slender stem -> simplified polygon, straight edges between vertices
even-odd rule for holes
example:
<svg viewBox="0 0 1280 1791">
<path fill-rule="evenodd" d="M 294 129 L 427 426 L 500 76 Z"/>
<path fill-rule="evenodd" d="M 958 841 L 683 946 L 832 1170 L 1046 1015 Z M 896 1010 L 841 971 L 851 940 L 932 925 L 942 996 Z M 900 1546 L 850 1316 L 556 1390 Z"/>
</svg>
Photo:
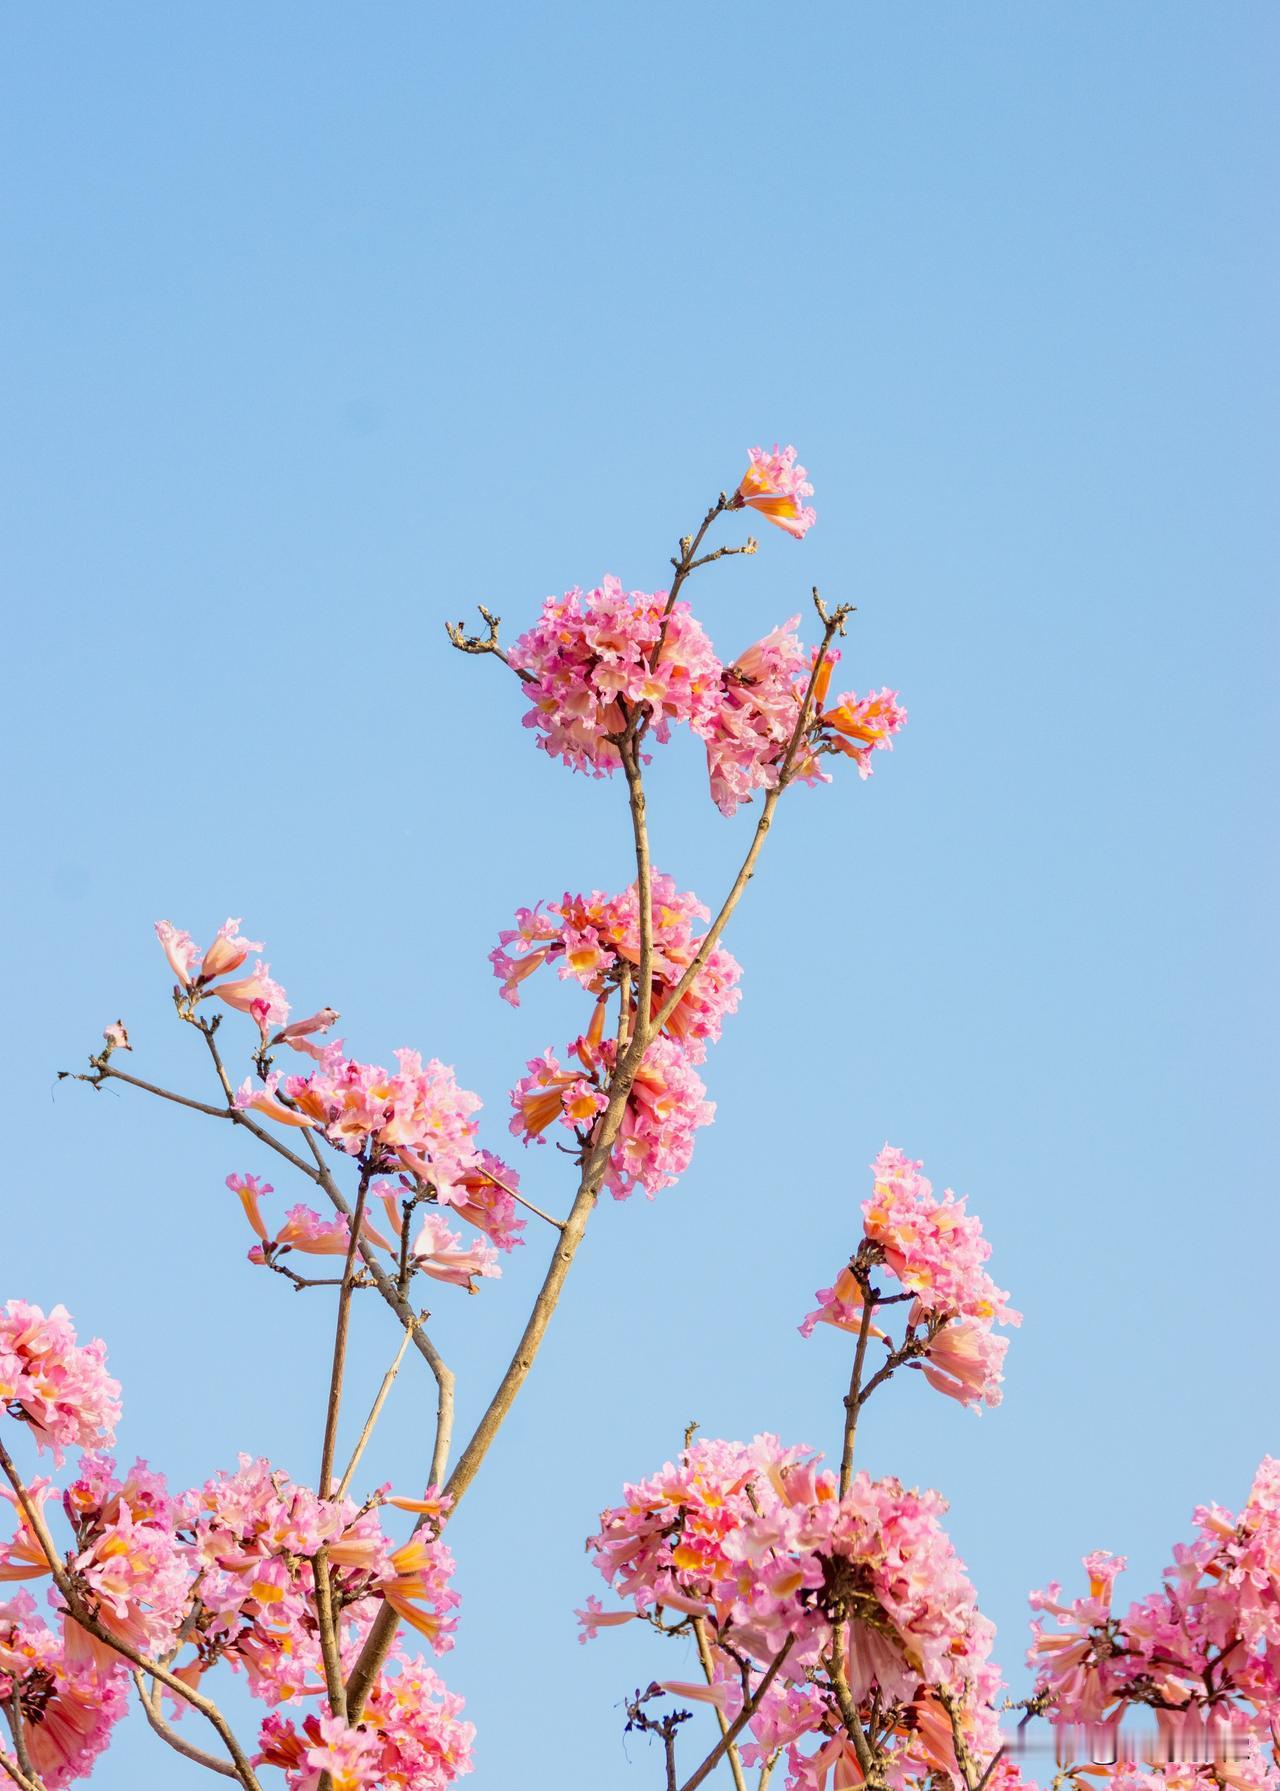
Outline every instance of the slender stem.
<svg viewBox="0 0 1280 1791">
<path fill-rule="evenodd" d="M 17 1760 L 0 1749 L 0 1768 L 21 1791 L 46 1791 L 42 1781 L 35 1779 L 23 1771 Z"/>
<path fill-rule="evenodd" d="M 72 1079 L 86 1081 L 95 1086 L 108 1079 L 120 1081 L 162 1099 L 217 1119 L 228 1121 L 244 1129 L 310 1179 L 316 1182 L 319 1178 L 311 1166 L 280 1142 L 276 1137 L 255 1121 L 243 1109 L 214 1106 L 158 1086 L 107 1065 L 102 1065 L 91 1075 L 76 1075 Z"/>
<path fill-rule="evenodd" d="M 356 1469 L 377 1422 L 400 1367 L 412 1336 L 412 1327 L 405 1327 L 396 1355 L 383 1378 L 344 1474 L 333 1496 L 338 1500 L 346 1496 Z"/>
<path fill-rule="evenodd" d="M 346 1720 L 346 1697 L 335 1616 L 327 1550 L 321 1547 L 312 1559 L 315 1600 L 326 1686 L 332 1713 L 341 1720 Z"/>
<path fill-rule="evenodd" d="M 853 1698 L 844 1667 L 842 1642 L 838 1634 L 834 1641 L 830 1666 L 830 1677 L 845 1730 L 851 1739 L 858 1762 L 867 1786 L 882 1791 L 885 1783 L 883 1765 L 878 1753 L 874 1753 L 865 1733 Z"/>
<path fill-rule="evenodd" d="M 158 1690 L 154 1699 L 148 1696 L 144 1673 L 136 1668 L 131 1675 L 148 1722 L 153 1731 L 180 1755 L 205 1769 L 237 1781 L 238 1776 L 233 1766 L 206 1752 L 184 1738 L 164 1719 L 159 1707 Z"/>
<path fill-rule="evenodd" d="M 848 1393 L 844 1401 L 845 1415 L 839 1479 L 839 1496 L 842 1500 L 847 1495 L 851 1481 L 857 1423 L 860 1407 L 859 1390 L 875 1302 L 869 1289 L 862 1287 L 863 1309 Z"/>
<path fill-rule="evenodd" d="M 755 866 L 771 826 L 774 811 L 786 785 L 802 738 L 809 725 L 815 688 L 832 639 L 842 625 L 844 613 L 838 608 L 825 622 L 823 641 L 817 653 L 792 735 L 779 766 L 778 782 L 765 796 L 758 822 L 747 852 L 729 893 L 693 959 L 653 1020 L 653 1033 L 661 1031 L 702 970 L 724 931 L 754 873 Z"/>
<path fill-rule="evenodd" d="M 436 1381 L 438 1393 L 435 1439 L 431 1465 L 431 1482 L 438 1485 L 443 1479 L 451 1443 L 454 1412 L 455 1377 L 435 1348 L 418 1318 L 390 1275 L 386 1272 L 367 1239 L 360 1237 L 359 1246 L 361 1257 L 378 1290 L 407 1331 L 411 1331 L 414 1346 L 427 1363 Z M 326 1164 L 315 1139 L 308 1132 L 307 1141 L 315 1159 L 316 1171 L 314 1176 L 338 1212 L 351 1222 L 352 1210 Z"/>
<path fill-rule="evenodd" d="M 653 978 L 652 871 L 647 823 L 646 802 L 637 743 L 633 734 L 623 737 L 620 751 L 627 782 L 637 873 L 637 903 L 639 912 L 640 950 L 637 976 L 635 1040 L 641 1041 L 639 1056 L 653 1034 L 650 1028 Z"/>
<path fill-rule="evenodd" d="M 86 1609 L 58 1553 L 57 1546 L 39 1508 L 30 1495 L 5 1446 L 0 1441 L 0 1468 L 9 1480 L 28 1525 L 40 1545 L 54 1582 L 67 1605 L 67 1613 L 79 1627 L 172 1691 L 205 1716 L 218 1733 L 236 1769 L 236 1775 L 247 1791 L 262 1791 L 251 1764 L 218 1707 L 212 1701 L 183 1682 L 159 1662 L 153 1661 L 109 1630 Z"/>
<path fill-rule="evenodd" d="M 794 1636 L 789 1636 L 763 1676 L 752 1697 L 745 1702 L 742 1710 L 710 1754 L 686 1781 L 679 1791 L 696 1791 L 696 1787 L 702 1784 L 729 1749 L 755 1713 L 781 1668 L 794 1641 Z"/>
<path fill-rule="evenodd" d="M 713 1662 L 706 1635 L 705 1620 L 701 1618 L 694 1618 L 693 1626 L 700 1662 L 708 1686 L 714 1683 Z M 727 1751 L 730 1768 L 736 1791 L 747 1791 L 739 1750 L 731 1742 Z M 727 1737 L 730 1724 L 721 1709 L 716 1706 L 716 1716 L 722 1737 Z"/>
<path fill-rule="evenodd" d="M 349 1327 L 352 1280 L 359 1247 L 369 1175 L 365 1171 L 361 1176 L 353 1217 L 349 1221 L 349 1239 L 339 1296 L 319 1482 L 320 1497 L 329 1498 L 342 1398 Z"/>
<path fill-rule="evenodd" d="M 5 1713 L 13 1741 L 17 1765 L 30 1784 L 37 1784 L 41 1782 L 30 1760 L 23 1732 L 23 1720 L 15 1681 L 11 1682 L 13 1687 L 12 1694 L 5 1706 Z"/>
</svg>

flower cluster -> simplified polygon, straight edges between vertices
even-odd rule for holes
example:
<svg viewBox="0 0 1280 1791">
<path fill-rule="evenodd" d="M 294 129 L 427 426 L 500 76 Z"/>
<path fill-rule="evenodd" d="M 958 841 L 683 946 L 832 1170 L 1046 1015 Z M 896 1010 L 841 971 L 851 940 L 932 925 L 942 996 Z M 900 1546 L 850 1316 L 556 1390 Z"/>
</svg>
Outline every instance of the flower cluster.
<svg viewBox="0 0 1280 1791">
<path fill-rule="evenodd" d="M 475 1114 L 482 1104 L 478 1096 L 459 1087 L 452 1069 L 434 1059 L 424 1064 L 418 1052 L 399 1050 L 397 1072 L 346 1057 L 340 1040 L 318 1053 L 317 1067 L 311 1074 L 280 1079 L 273 1071 L 261 1085 L 247 1079 L 236 1094 L 237 1105 L 282 1123 L 319 1129 L 338 1147 L 384 1173 L 404 1172 L 405 1187 L 425 1191 L 485 1232 L 500 1249 L 512 1248 L 523 1225 L 514 1212 L 518 1178 L 500 1160 L 478 1147 Z"/>
<path fill-rule="evenodd" d="M 798 640 L 798 614 L 747 649 L 723 674 L 720 700 L 704 733 L 712 799 L 725 815 L 731 815 L 757 791 L 776 788 L 783 760 L 799 724 L 803 699 L 813 668 L 813 654 Z M 805 782 L 828 781 L 807 744 L 798 742 L 792 775 Z M 829 676 L 830 656 L 822 671 Z"/>
<path fill-rule="evenodd" d="M 357 1649 L 383 1597 L 440 1652 L 451 1646 L 457 1596 L 450 1584 L 453 1560 L 443 1541 L 420 1534 L 397 1550 L 383 1533 L 376 1509 L 359 1508 L 348 1498 L 323 1499 L 261 1461 L 242 1456 L 236 1473 L 219 1475 L 184 1500 L 183 1520 L 200 1574 L 200 1609 L 192 1630 L 198 1674 L 220 1659 L 246 1671 L 253 1694 L 271 1705 L 316 1691 L 322 1674 L 312 1559 L 323 1547 L 330 1567 L 334 1608 L 341 1610 L 345 1644 Z"/>
<path fill-rule="evenodd" d="M 887 1144 L 873 1163 L 873 1196 L 862 1204 L 864 1231 L 860 1249 L 830 1287 L 817 1291 L 818 1307 L 806 1316 L 800 1328 L 807 1337 L 820 1321 L 856 1334 L 866 1322 L 869 1333 L 893 1348 L 885 1332 L 871 1322 L 865 1308 L 869 1298 L 874 1311 L 878 1297 L 870 1285 L 873 1270 L 886 1268 L 912 1297 L 905 1337 L 893 1360 L 920 1368 L 934 1389 L 973 1407 L 999 1404 L 1001 1373 L 1008 1340 L 994 1334 L 993 1325 L 1019 1325 L 1021 1316 L 1008 1305 L 1008 1295 L 996 1287 L 984 1266 L 991 1253 L 979 1222 L 948 1189 L 939 1200 L 917 1162 Z"/>
<path fill-rule="evenodd" d="M 410 1657 L 400 1648 L 394 1649 L 387 1669 L 376 1678 L 359 1725 L 352 1729 L 337 1719 L 310 1715 L 300 1725 L 274 1711 L 262 1724 L 257 1763 L 282 1766 L 289 1791 L 316 1791 L 322 1771 L 329 1771 L 334 1791 L 357 1791 L 358 1787 L 384 1785 L 402 1791 L 440 1791 L 471 1770 L 474 1725 L 461 1719 L 462 1699 L 450 1692 L 422 1657 Z"/>
<path fill-rule="evenodd" d="M 120 1414 L 119 1385 L 105 1370 L 105 1344 L 99 1339 L 79 1346 L 68 1312 L 59 1304 L 47 1315 L 38 1307 L 19 1300 L 8 1300 L 0 1310 L 0 1409 L 28 1424 L 39 1449 L 50 1448 L 58 1462 L 67 1447 L 91 1448 L 111 1443 Z"/>
<path fill-rule="evenodd" d="M 844 1688 L 861 1708 L 875 1698 L 882 1722 L 896 1733 L 900 1768 L 956 1772 L 951 1726 L 938 1700 L 945 1694 L 963 1711 L 967 1737 L 976 1751 L 995 1752 L 998 1726 L 992 1703 L 1000 1682 L 989 1656 L 994 1627 L 978 1612 L 973 1589 L 940 1521 L 946 1505 L 939 1496 L 859 1473 L 841 1498 L 834 1477 L 803 1449 L 784 1449 L 773 1436 L 760 1436 L 749 1445 L 699 1440 L 651 1479 L 624 1488 L 624 1503 L 602 1515 L 600 1532 L 587 1543 L 603 1576 L 633 1608 L 609 1612 L 592 1599 L 580 1615 L 584 1639 L 612 1622 L 664 1616 L 669 1629 L 694 1619 L 704 1627 L 725 1709 L 741 1708 L 741 1662 L 761 1673 L 781 1656 L 781 1671 L 748 1725 L 760 1761 L 787 1746 L 792 1788 L 818 1784 L 849 1741 L 838 1714 Z M 808 1737 L 819 1742 L 816 1754 L 802 1751 Z"/>
<path fill-rule="evenodd" d="M 584 593 L 579 587 L 545 601 L 538 621 L 509 651 L 510 664 L 526 677 L 531 704 L 524 725 L 538 731 L 541 748 L 576 769 L 599 776 L 613 771 L 622 763 L 617 741 L 633 716 L 642 715 L 659 741 L 668 740 L 672 721 L 700 727 L 708 722 L 717 699 L 721 667 L 703 630 L 684 601 L 669 605 L 667 591 L 625 593 L 617 577 L 605 576 L 600 586 Z"/>
<path fill-rule="evenodd" d="M 632 1036 L 638 1017 L 635 983 L 641 954 L 639 897 L 634 884 L 615 897 L 595 891 L 517 911 L 515 928 L 503 931 L 491 959 L 505 998 L 518 1006 L 520 984 L 544 963 L 556 966 L 562 979 L 574 980 L 596 999 L 588 1030 L 567 1048 L 578 1064 L 565 1067 L 552 1049 L 527 1063 L 528 1074 L 511 1090 L 513 1134 L 533 1142 L 557 1121 L 585 1143 L 607 1100 L 607 1091 L 618 1054 L 618 1039 L 603 1036 L 609 994 L 617 993 L 623 1037 Z M 738 1005 L 740 968 L 731 954 L 717 945 L 707 954 L 696 975 L 647 1048 L 631 1088 L 605 1178 L 616 1198 L 625 1198 L 638 1184 L 651 1194 L 671 1184 L 689 1165 L 694 1132 L 715 1114 L 696 1069 Z M 652 880 L 652 990 L 648 1020 L 660 1013 L 698 957 L 701 943 L 693 928 L 710 914 L 692 893 L 680 892 L 671 878 L 656 872 Z"/>
<path fill-rule="evenodd" d="M 64 1786 L 90 1776 L 95 1761 L 108 1746 L 114 1726 L 126 1712 L 129 1679 L 121 1661 L 107 1673 L 69 1656 L 64 1639 L 37 1615 L 35 1603 L 27 1593 L 19 1593 L 7 1602 L 0 1602 L 0 1711 L 19 1727 L 27 1757 L 48 1791 L 61 1791 Z"/>
<path fill-rule="evenodd" d="M 600 1001 L 611 987 L 625 986 L 629 1003 L 641 951 L 640 904 L 635 884 L 614 897 L 595 891 L 516 911 L 516 927 L 500 932 L 500 944 L 489 956 L 496 975 L 502 980 L 502 997 L 518 1007 L 520 984 L 544 963 L 556 966 L 562 979 L 575 981 Z M 719 1040 L 725 1016 L 737 1012 L 741 967 L 729 952 L 717 944 L 663 1026 L 695 1063 L 704 1061 L 708 1044 Z M 651 1011 L 661 1009 L 695 959 L 701 942 L 694 932 L 695 922 L 709 920 L 709 910 L 690 892 L 679 892 L 673 878 L 655 871 L 652 878 L 653 988 Z"/>
<path fill-rule="evenodd" d="M 1150 1707 L 1164 1725 L 1197 1718 L 1263 1715 L 1273 1724 L 1280 1720 L 1280 1460 L 1263 1459 L 1244 1508 L 1236 1519 L 1216 1505 L 1196 1509 L 1193 1542 L 1176 1547 L 1161 1590 L 1132 1605 L 1123 1617 L 1112 1610 L 1114 1584 L 1126 1561 L 1101 1551 L 1084 1558 L 1089 1593 L 1067 1603 L 1057 1582 L 1031 1596 L 1034 1642 L 1028 1659 L 1036 1672 L 1036 1691 L 1050 1699 L 1057 1716 L 1076 1723 L 1100 1723 L 1136 1703 Z"/>
</svg>

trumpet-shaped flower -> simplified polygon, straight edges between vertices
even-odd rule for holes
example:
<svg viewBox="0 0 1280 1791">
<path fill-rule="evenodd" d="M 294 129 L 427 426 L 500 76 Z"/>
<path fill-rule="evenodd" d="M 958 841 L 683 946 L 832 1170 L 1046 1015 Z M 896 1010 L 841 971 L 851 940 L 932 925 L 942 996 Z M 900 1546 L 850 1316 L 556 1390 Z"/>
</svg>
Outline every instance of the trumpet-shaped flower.
<svg viewBox="0 0 1280 1791">
<path fill-rule="evenodd" d="M 801 540 L 816 520 L 816 511 L 801 501 L 813 494 L 813 487 L 808 481 L 806 469 L 798 464 L 795 447 L 779 448 L 776 443 L 771 451 L 756 446 L 748 451 L 749 465 L 728 507 L 732 509 L 748 506 L 796 538 Z"/>
</svg>

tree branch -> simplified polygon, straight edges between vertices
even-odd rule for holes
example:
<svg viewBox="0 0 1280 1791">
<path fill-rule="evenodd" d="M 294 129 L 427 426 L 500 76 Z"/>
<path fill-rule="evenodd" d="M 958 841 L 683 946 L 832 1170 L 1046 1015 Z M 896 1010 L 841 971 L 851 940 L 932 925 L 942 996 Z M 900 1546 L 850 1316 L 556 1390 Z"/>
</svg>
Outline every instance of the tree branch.
<svg viewBox="0 0 1280 1791">
<path fill-rule="evenodd" d="M 239 1780 L 235 1768 L 187 1741 L 166 1721 L 160 1711 L 158 1694 L 154 1702 L 147 1694 L 144 1673 L 135 1668 L 131 1675 L 150 1727 L 169 1746 L 185 1758 L 206 1769 L 234 1780 Z"/>
<path fill-rule="evenodd" d="M 686 1781 L 679 1791 L 696 1791 L 696 1787 L 702 1784 L 736 1740 L 758 1708 L 781 1668 L 794 1642 L 794 1636 L 789 1636 L 763 1676 L 754 1693 L 717 1745 L 702 1763 Z"/>
</svg>

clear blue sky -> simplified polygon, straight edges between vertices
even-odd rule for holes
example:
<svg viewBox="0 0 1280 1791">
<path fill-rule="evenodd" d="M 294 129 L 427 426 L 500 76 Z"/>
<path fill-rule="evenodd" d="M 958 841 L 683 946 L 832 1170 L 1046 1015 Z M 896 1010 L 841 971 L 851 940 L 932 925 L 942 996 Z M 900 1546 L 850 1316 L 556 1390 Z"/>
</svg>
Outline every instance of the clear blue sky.
<svg viewBox="0 0 1280 1791">
<path fill-rule="evenodd" d="M 1025 1594 L 1096 1545 L 1129 1552 L 1139 1593 L 1202 1498 L 1239 1503 L 1259 1455 L 1280 1448 L 1275 1412 L 1275 760 L 1277 12 L 1269 4 L 697 5 L 137 5 L 7 8 L 0 34 L 0 151 L 6 171 L 2 502 L 9 686 L 6 1071 L 12 1156 L 1 1294 L 64 1302 L 108 1344 L 128 1401 L 120 1443 L 189 1484 L 249 1449 L 315 1479 L 330 1315 L 251 1269 L 227 1170 L 268 1167 L 210 1123 L 54 1081 L 123 1013 L 141 1072 L 199 1089 L 198 1042 L 173 1025 L 152 920 L 165 914 L 200 935 L 241 914 L 302 1011 L 333 1002 L 352 1050 L 379 1060 L 403 1042 L 444 1058 L 485 1098 L 500 1149 L 507 1091 L 524 1057 L 571 1034 L 579 1008 L 551 982 L 517 1015 L 500 1003 L 485 956 L 517 903 L 628 877 L 622 790 L 573 778 L 534 751 L 501 668 L 451 655 L 440 622 L 486 600 L 517 627 L 546 593 L 614 571 L 631 587 L 663 584 L 672 545 L 758 441 L 795 441 L 815 480 L 820 523 L 802 547 L 772 531 L 756 561 L 710 569 L 696 595 L 726 655 L 803 606 L 810 583 L 860 606 L 847 651 L 852 683 L 900 687 L 912 722 L 873 780 L 794 796 L 730 942 L 746 966 L 743 1007 L 707 1072 L 720 1117 L 677 1190 L 599 1212 L 537 1374 L 456 1524 L 465 1625 L 446 1670 L 480 1727 L 477 1785 L 653 1787 L 659 1763 L 621 1739 L 621 1695 L 690 1663 L 626 1630 L 579 1649 L 571 1609 L 598 1586 L 580 1544 L 621 1483 L 673 1454 L 685 1424 L 833 1444 L 848 1354 L 833 1332 L 802 1343 L 794 1327 L 849 1246 L 869 1159 L 887 1137 L 972 1199 L 1026 1325 L 1012 1342 L 1004 1407 L 979 1421 L 913 1382 L 867 1421 L 866 1464 L 938 1486 L 1015 1675 L 1026 1640 Z M 718 818 L 688 740 L 653 766 L 657 861 L 709 899 L 724 886 L 750 820 Z M 537 1237 L 501 1284 L 436 1302 L 466 1421 L 486 1399 L 540 1270 Z M 422 1481 L 430 1389 L 407 1373 L 377 1465 L 402 1486 Z M 104 1789 L 196 1782 L 143 1732 L 126 1737 L 95 1776 Z M 355 1337 L 355 1397 L 375 1384 L 391 1339 L 371 1308 Z M 564 1210 L 565 1161 L 544 1150 L 523 1164 L 533 1197 Z"/>
</svg>

